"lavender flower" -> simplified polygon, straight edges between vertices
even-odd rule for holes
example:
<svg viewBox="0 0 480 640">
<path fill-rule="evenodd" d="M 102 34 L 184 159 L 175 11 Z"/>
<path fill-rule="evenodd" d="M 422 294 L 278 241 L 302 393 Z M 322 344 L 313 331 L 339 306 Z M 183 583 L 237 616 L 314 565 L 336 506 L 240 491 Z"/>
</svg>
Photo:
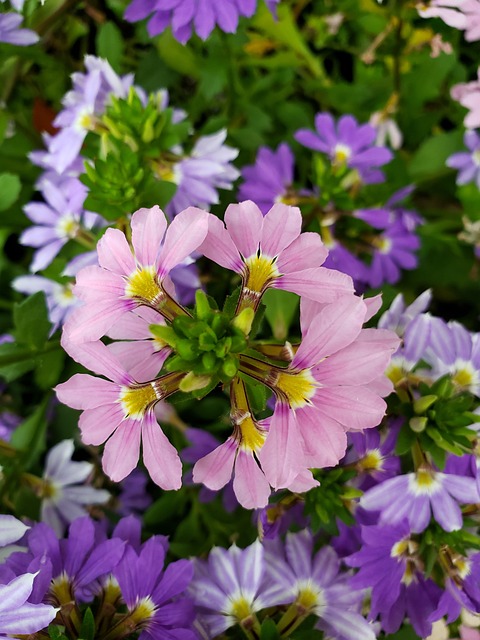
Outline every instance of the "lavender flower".
<svg viewBox="0 0 480 640">
<path fill-rule="evenodd" d="M 476 131 L 470 130 L 465 133 L 464 139 L 464 143 L 469 151 L 456 153 L 452 155 L 447 159 L 446 163 L 448 167 L 454 168 L 459 170 L 456 181 L 459 186 L 471 182 L 475 182 L 478 188 L 480 188 L 480 137 Z"/>
<path fill-rule="evenodd" d="M 30 635 L 45 628 L 55 617 L 58 610 L 47 604 L 31 604 L 28 600 L 32 592 L 34 582 L 36 575 L 30 572 L 12 579 L 8 584 L 0 585 L 0 638 L 9 638 L 15 635 Z"/>
<path fill-rule="evenodd" d="M 32 275 L 30 276 L 19 276 L 12 281 L 12 288 L 26 295 L 30 295 L 40 291 L 44 292 L 47 306 L 49 319 L 52 324 L 51 335 L 61 326 L 63 325 L 71 311 L 80 304 L 73 294 L 71 283 L 61 284 L 57 282 L 41 276 Z"/>
<path fill-rule="evenodd" d="M 475 613 L 480 613 L 480 553 L 475 553 L 468 558 L 446 551 L 449 555 L 448 560 L 450 568 L 450 573 L 445 582 L 445 590 L 441 597 L 436 610 L 432 612 L 429 619 L 434 621 L 445 616 L 449 623 L 457 620 L 463 608 Z"/>
<path fill-rule="evenodd" d="M 28 530 L 30 528 L 11 515 L 0 515 L 0 547 L 8 545 L 19 540 Z"/>
<path fill-rule="evenodd" d="M 299 130 L 295 135 L 295 139 L 301 144 L 316 151 L 328 155 L 334 166 L 339 168 L 346 167 L 357 170 L 362 181 L 368 184 L 381 182 L 385 179 L 383 173 L 377 168 L 389 162 L 392 158 L 392 154 L 387 148 L 374 146 L 377 133 L 373 126 L 367 124 L 359 125 L 354 117 L 350 115 L 341 116 L 336 125 L 334 118 L 328 113 L 321 113 L 316 116 L 315 121 L 316 133 L 306 129 Z"/>
<path fill-rule="evenodd" d="M 64 440 L 52 448 L 47 455 L 45 469 L 43 477 L 41 520 L 49 524 L 59 537 L 65 532 L 65 524 L 73 522 L 77 518 L 85 515 L 85 505 L 106 503 L 111 497 L 108 491 L 98 489 L 83 484 L 92 473 L 93 465 L 88 462 L 75 462 L 70 459 L 75 449 L 73 440 Z"/>
<path fill-rule="evenodd" d="M 7 43 L 20 46 L 27 46 L 38 42 L 39 37 L 33 30 L 19 28 L 23 20 L 23 16 L 14 12 L 9 12 L 4 14 L 0 14 L 0 43 Z"/>
<path fill-rule="evenodd" d="M 147 475 L 141 469 L 134 469 L 120 484 L 121 492 L 118 498 L 119 504 L 118 512 L 125 517 L 136 513 L 144 513 L 153 501 L 148 494 L 146 489 L 148 481 Z"/>
<path fill-rule="evenodd" d="M 353 446 L 343 461 L 348 464 L 356 460 L 357 475 L 354 482 L 363 492 L 379 483 L 397 475 L 400 471 L 400 459 L 394 453 L 399 427 L 391 429 L 382 442 L 380 431 L 373 429 L 361 433 L 350 432 L 349 438 Z"/>
<path fill-rule="evenodd" d="M 389 309 L 381 316 L 378 322 L 378 327 L 395 331 L 399 337 L 403 337 L 406 329 L 412 320 L 424 312 L 425 312 L 431 302 L 432 294 L 430 288 L 415 299 L 410 305 L 406 305 L 404 299 L 403 294 L 398 294 L 392 302 Z"/>
<path fill-rule="evenodd" d="M 2 411 L 0 414 L 0 440 L 9 441 L 13 432 L 16 428 L 22 421 L 20 417 L 16 414 L 9 411 Z"/>
</svg>

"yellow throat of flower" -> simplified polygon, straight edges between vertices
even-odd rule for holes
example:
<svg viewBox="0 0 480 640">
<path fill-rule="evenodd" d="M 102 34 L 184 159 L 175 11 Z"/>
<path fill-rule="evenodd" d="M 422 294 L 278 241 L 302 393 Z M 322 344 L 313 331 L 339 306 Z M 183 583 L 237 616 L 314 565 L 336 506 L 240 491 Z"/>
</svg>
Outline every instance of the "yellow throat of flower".
<svg viewBox="0 0 480 640">
<path fill-rule="evenodd" d="M 285 398 L 292 409 L 296 409 L 308 405 L 315 392 L 318 385 L 309 370 L 303 370 L 294 373 L 280 372 L 272 382 L 272 387 L 277 393 Z"/>
<path fill-rule="evenodd" d="M 280 274 L 275 264 L 276 259 L 261 254 L 251 256 L 244 261 L 247 268 L 245 287 L 251 291 L 257 293 L 262 293 L 268 284 L 270 282 L 280 276 Z"/>
<path fill-rule="evenodd" d="M 129 276 L 125 290 L 126 295 L 130 298 L 142 300 L 152 305 L 157 305 L 164 296 L 163 290 L 158 283 L 155 270 L 153 266 L 139 267 L 133 274 Z"/>
<path fill-rule="evenodd" d="M 147 409 L 159 400 L 156 392 L 152 384 L 148 384 L 137 387 L 124 387 L 120 395 L 120 400 L 126 417 L 134 419 L 142 419 Z"/>
</svg>

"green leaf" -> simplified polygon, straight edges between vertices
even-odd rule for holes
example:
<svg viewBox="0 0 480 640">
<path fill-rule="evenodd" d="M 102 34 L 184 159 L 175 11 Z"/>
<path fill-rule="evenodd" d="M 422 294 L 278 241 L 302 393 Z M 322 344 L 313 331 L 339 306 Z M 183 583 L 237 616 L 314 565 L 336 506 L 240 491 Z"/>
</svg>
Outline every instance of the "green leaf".
<svg viewBox="0 0 480 640">
<path fill-rule="evenodd" d="M 65 357 L 65 353 L 59 345 L 58 349 L 47 352 L 36 357 L 35 380 L 36 383 L 41 389 L 46 390 L 50 389 L 57 384 L 64 366 Z"/>
<path fill-rule="evenodd" d="M 34 368 L 35 364 L 34 353 L 29 349 L 23 346 L 18 345 L 14 343 L 5 343 L 0 346 L 0 376 L 4 378 L 7 382 L 11 382 L 25 373 Z"/>
<path fill-rule="evenodd" d="M 15 333 L 18 343 L 27 345 L 34 349 L 39 349 L 44 345 L 48 338 L 50 327 L 44 293 L 38 292 L 29 297 L 19 304 L 15 304 L 13 312 L 15 327 Z"/>
<path fill-rule="evenodd" d="M 48 395 L 37 408 L 13 433 L 11 440 L 11 445 L 22 451 L 22 460 L 27 468 L 36 462 L 45 448 L 45 438 L 47 423 L 45 414 L 49 399 Z"/>
<path fill-rule="evenodd" d="M 185 494 L 182 492 L 166 492 L 148 508 L 144 516 L 144 522 L 147 527 L 152 527 L 171 519 L 182 511 L 185 503 Z"/>
<path fill-rule="evenodd" d="M 279 632 L 275 623 L 272 619 L 267 618 L 263 622 L 261 628 L 260 636 L 260 640 L 276 640 L 281 637 Z"/>
<path fill-rule="evenodd" d="M 21 188 L 21 183 L 17 175 L 9 173 L 0 173 L 0 211 L 4 211 L 10 207 L 15 203 L 19 196 Z"/>
<path fill-rule="evenodd" d="M 101 25 L 97 33 L 96 42 L 97 51 L 99 56 L 107 59 L 116 72 L 121 72 L 121 63 L 124 47 L 124 42 L 120 30 L 114 23 L 109 21 Z"/>
<path fill-rule="evenodd" d="M 82 622 L 80 631 L 79 640 L 94 640 L 96 629 L 94 617 L 89 606 L 85 612 Z"/>
<path fill-rule="evenodd" d="M 448 173 L 445 163 L 448 157 L 462 148 L 463 133 L 460 131 L 453 131 L 455 132 L 443 133 L 427 139 L 420 147 L 411 160 L 409 168 L 409 172 L 412 178 L 416 180 L 434 177 Z"/>
<path fill-rule="evenodd" d="M 265 316 L 271 327 L 275 339 L 282 341 L 286 340 L 288 336 L 290 326 L 294 319 L 299 305 L 299 298 L 296 294 L 276 289 L 270 288 L 265 293 L 263 299 L 266 308 L 265 312 Z"/>
</svg>

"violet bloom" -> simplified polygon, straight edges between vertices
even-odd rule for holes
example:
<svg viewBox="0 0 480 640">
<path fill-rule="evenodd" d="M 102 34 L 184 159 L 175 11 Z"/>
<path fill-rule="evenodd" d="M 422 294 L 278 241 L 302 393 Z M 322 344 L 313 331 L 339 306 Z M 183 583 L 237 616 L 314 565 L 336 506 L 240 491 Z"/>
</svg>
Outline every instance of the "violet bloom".
<svg viewBox="0 0 480 640">
<path fill-rule="evenodd" d="M 260 147 L 254 165 L 245 166 L 242 170 L 243 183 L 239 189 L 239 200 L 251 200 L 256 203 L 265 215 L 275 203 L 284 201 L 293 182 L 294 166 L 294 157 L 290 148 L 285 142 L 278 146 L 277 150 L 273 151 L 266 147 Z"/>
<path fill-rule="evenodd" d="M 0 414 L 0 440 L 9 441 L 13 432 L 16 428 L 22 421 L 21 417 L 9 411 L 2 411 Z"/>
<path fill-rule="evenodd" d="M 0 585 L 0 637 L 9 640 L 12 636 L 23 635 L 29 635 L 41 630 L 48 626 L 56 616 L 58 609 L 46 604 L 31 604 L 28 600 L 32 592 L 36 574 L 27 573 L 13 579 L 7 584 Z"/>
<path fill-rule="evenodd" d="M 0 43 L 7 43 L 20 46 L 27 46 L 38 42 L 39 36 L 33 30 L 19 28 L 23 20 L 23 16 L 14 12 L 9 12 L 4 14 L 0 14 Z"/>
<path fill-rule="evenodd" d="M 310 530 L 304 530 L 298 533 L 288 533 L 284 549 L 280 540 L 266 541 L 265 546 L 267 551 L 265 557 L 267 568 L 266 576 L 274 586 L 271 591 L 277 594 L 278 604 L 293 604 L 298 610 L 298 615 L 312 614 L 318 617 L 316 628 L 322 629 L 327 636 L 340 640 L 374 640 L 376 636 L 372 625 L 368 624 L 360 612 L 363 599 L 363 592 L 353 590 L 349 582 L 351 576 L 340 571 L 340 562 L 334 550 L 330 547 L 326 546 L 313 555 L 313 539 Z"/>
<path fill-rule="evenodd" d="M 120 484 L 120 494 L 118 497 L 118 506 L 117 510 L 120 515 L 127 516 L 138 514 L 143 514 L 152 502 L 152 498 L 148 495 L 147 490 L 148 476 L 140 469 L 134 469 Z"/>
<path fill-rule="evenodd" d="M 328 242 L 324 243 L 329 252 L 324 264 L 325 267 L 337 270 L 350 276 L 358 287 L 358 283 L 365 283 L 368 277 L 368 266 L 363 262 L 337 240 L 334 236 L 335 231 L 334 224 L 328 228 L 331 236 Z"/>
<path fill-rule="evenodd" d="M 63 325 L 72 310 L 79 306 L 80 302 L 73 294 L 71 283 L 62 284 L 44 277 L 35 275 L 19 276 L 12 281 L 12 288 L 26 295 L 30 295 L 43 290 L 45 297 L 49 319 L 52 324 L 51 333 L 52 334 Z"/>
<path fill-rule="evenodd" d="M 406 305 L 404 299 L 403 294 L 399 294 L 395 297 L 390 306 L 379 319 L 378 324 L 378 328 L 389 329 L 395 331 L 399 337 L 403 337 L 406 329 L 410 323 L 415 318 L 427 310 L 432 298 L 432 294 L 430 288 L 416 298 L 410 305 Z"/>
<path fill-rule="evenodd" d="M 187 560 L 176 561 L 164 568 L 166 550 L 164 540 L 153 536 L 137 551 L 128 546 L 122 559 L 112 573 L 118 582 L 124 602 L 127 606 L 127 613 L 123 620 L 133 623 L 134 628 L 141 630 L 139 640 L 165 640 L 165 638 L 183 640 L 196 640 L 197 636 L 191 628 L 194 618 L 193 602 L 184 593 L 193 578 L 193 564 Z"/>
<path fill-rule="evenodd" d="M 382 441 L 380 432 L 376 429 L 370 429 L 364 432 L 350 433 L 349 438 L 353 446 L 345 458 L 343 463 L 348 464 L 356 463 L 357 475 L 354 482 L 363 492 L 374 486 L 400 473 L 400 460 L 394 453 L 399 428 L 391 428 Z"/>
<path fill-rule="evenodd" d="M 432 581 L 423 577 L 422 564 L 417 554 L 418 544 L 410 539 L 410 530 L 407 521 L 403 520 L 392 526 L 362 526 L 362 545 L 359 551 L 344 560 L 348 565 L 359 568 L 359 572 L 350 580 L 353 588 L 371 589 L 371 597 L 370 616 L 372 620 L 380 617 L 383 629 L 387 634 L 396 633 L 407 615 L 418 636 L 425 637 L 431 633 L 431 623 L 428 617 L 437 607 L 441 591 Z"/>
<path fill-rule="evenodd" d="M 437 608 L 430 616 L 430 621 L 435 621 L 445 616 L 448 623 L 453 622 L 459 618 L 462 608 L 477 614 L 480 613 L 480 553 L 475 553 L 468 557 L 450 553 L 449 562 L 449 574 L 445 581 L 445 590 L 441 597 Z"/>
<path fill-rule="evenodd" d="M 336 124 L 333 116 L 328 113 L 321 113 L 316 116 L 315 121 L 316 133 L 306 129 L 299 130 L 295 135 L 295 139 L 301 144 L 314 150 L 328 155 L 334 166 L 339 168 L 346 167 L 357 170 L 362 181 L 367 184 L 382 182 L 385 174 L 377 168 L 387 163 L 393 158 L 392 154 L 387 148 L 374 146 L 377 133 L 375 128 L 368 124 L 359 125 L 354 117 L 350 115 L 342 115 Z"/>
<path fill-rule="evenodd" d="M 360 500 L 360 506 L 369 510 L 380 511 L 380 524 L 390 523 L 395 524 L 407 519 L 413 532 L 420 533 L 428 527 L 432 514 L 437 523 L 446 531 L 455 531 L 461 529 L 463 525 L 463 519 L 458 503 L 477 504 L 480 500 L 476 482 L 474 478 L 442 473 L 426 468 L 415 472 L 391 478 L 367 491 Z"/>
<path fill-rule="evenodd" d="M 0 547 L 8 545 L 19 540 L 28 531 L 29 527 L 13 516 L 9 515 L 0 515 Z"/>
<path fill-rule="evenodd" d="M 480 136 L 476 131 L 470 130 L 465 133 L 464 139 L 464 143 L 470 152 L 461 152 L 453 154 L 447 159 L 446 163 L 448 167 L 457 169 L 459 170 L 456 181 L 459 186 L 473 181 L 480 189 Z"/>
<path fill-rule="evenodd" d="M 85 505 L 104 504 L 111 498 L 110 493 L 84 484 L 93 471 L 93 464 L 86 462 L 77 462 L 70 460 L 74 450 L 73 440 L 64 440 L 48 451 L 43 478 L 41 516 L 41 520 L 51 526 L 58 536 L 64 535 L 65 525 L 85 515 Z"/>
<path fill-rule="evenodd" d="M 21 244 L 34 247 L 36 251 L 30 269 L 35 272 L 48 266 L 67 242 L 82 235 L 82 229 L 90 229 L 100 221 L 100 217 L 96 214 L 83 210 L 83 204 L 87 194 L 87 189 L 80 181 L 74 178 L 68 178 L 57 184 L 47 181 L 42 181 L 41 192 L 47 202 L 31 202 L 24 207 L 24 211 L 34 225 L 23 232 L 20 238 Z"/>
<path fill-rule="evenodd" d="M 238 156 L 238 150 L 224 144 L 228 132 L 224 129 L 214 134 L 200 137 L 195 144 L 190 154 L 184 157 L 169 170 L 167 174 L 159 176 L 164 180 L 173 181 L 177 186 L 177 190 L 166 208 L 166 212 L 172 216 L 191 206 L 197 206 L 203 209 L 209 209 L 211 204 L 218 204 L 219 200 L 217 189 L 231 190 L 233 182 L 237 179 L 240 173 L 230 162 Z"/>
<path fill-rule="evenodd" d="M 204 41 L 217 25 L 223 32 L 234 33 L 237 29 L 239 17 L 251 17 L 255 12 L 257 0 L 172 0 L 166 4 L 163 0 L 133 0 L 127 8 L 124 16 L 127 21 L 134 22 L 150 17 L 147 27 L 148 32 L 151 37 L 163 32 L 167 27 L 171 26 L 174 37 L 181 43 L 186 43 L 195 31 Z M 270 7 L 274 2 L 279 0 L 270 0 Z"/>
</svg>

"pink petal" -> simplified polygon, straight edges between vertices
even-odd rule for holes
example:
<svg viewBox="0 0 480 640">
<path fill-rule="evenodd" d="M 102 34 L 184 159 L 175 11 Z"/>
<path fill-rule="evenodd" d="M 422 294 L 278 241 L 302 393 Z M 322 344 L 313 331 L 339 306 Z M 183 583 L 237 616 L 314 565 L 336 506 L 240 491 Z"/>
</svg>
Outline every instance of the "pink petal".
<svg viewBox="0 0 480 640">
<path fill-rule="evenodd" d="M 354 290 L 353 283 L 351 277 L 338 271 L 321 267 L 316 267 L 283 275 L 282 277 L 276 279 L 272 285 L 277 288 L 284 289 L 318 302 L 331 302 L 346 294 L 353 294 Z"/>
<path fill-rule="evenodd" d="M 182 464 L 177 452 L 163 432 L 160 426 L 157 422 L 153 412 L 149 412 L 145 417 L 142 427 L 143 451 L 143 459 L 146 467 L 152 479 L 157 485 L 166 490 L 177 490 L 181 487 L 182 481 Z"/>
<path fill-rule="evenodd" d="M 274 257 L 278 255 L 300 235 L 302 224 L 302 216 L 299 207 L 291 207 L 281 203 L 276 203 L 266 214 L 263 221 L 262 237 L 260 243 L 262 254 L 267 256 Z M 296 271 L 300 270 L 297 267 Z"/>
<path fill-rule="evenodd" d="M 269 431 L 264 445 L 258 455 L 263 470 L 270 484 L 275 488 L 287 487 L 304 467 L 304 458 L 301 440 L 297 425 L 295 414 L 287 405 L 277 402 L 274 414 L 271 419 Z"/>
<path fill-rule="evenodd" d="M 313 399 L 315 406 L 321 413 L 336 420 L 349 430 L 370 428 L 379 424 L 385 413 L 386 403 L 374 393 L 365 387 L 343 387 L 318 389 Z"/>
<path fill-rule="evenodd" d="M 98 260 L 100 266 L 115 273 L 128 276 L 134 271 L 136 267 L 133 255 L 124 233 L 117 229 L 108 228 L 103 236 L 97 244 Z"/>
<path fill-rule="evenodd" d="M 120 425 L 124 418 L 124 413 L 119 403 L 114 404 L 107 404 L 83 411 L 79 419 L 78 425 L 82 435 L 82 441 L 86 444 L 98 446 L 106 441 L 111 435 L 116 428 Z"/>
<path fill-rule="evenodd" d="M 264 474 L 261 470 L 254 458 L 253 454 L 248 453 L 240 449 L 238 453 L 235 465 L 235 473 L 233 486 L 236 497 L 242 506 L 247 509 L 262 508 L 266 506 L 271 492 L 270 486 Z"/>
<path fill-rule="evenodd" d="M 131 473 L 138 463 L 140 451 L 141 421 L 129 419 L 125 419 L 118 427 L 106 443 L 102 460 L 104 472 L 115 482 L 119 482 Z"/>
<path fill-rule="evenodd" d="M 132 378 L 127 373 L 113 353 L 100 341 L 80 343 L 72 343 L 67 340 L 63 339 L 62 346 L 72 358 L 87 368 L 116 382 L 123 385 L 133 382 Z"/>
<path fill-rule="evenodd" d="M 98 301 L 94 303 L 88 303 L 75 310 L 69 317 L 64 326 L 63 334 L 68 342 L 77 342 L 77 343 L 97 340 L 104 336 L 116 321 L 121 318 L 123 314 L 136 307 L 137 303 L 132 300 L 129 301 L 120 299 L 116 301 L 109 299 L 105 301 Z"/>
<path fill-rule="evenodd" d="M 82 300 L 87 301 L 95 301 L 104 299 L 106 297 L 119 298 L 125 295 L 125 282 L 122 276 L 97 266 L 94 265 L 85 267 L 79 271 L 76 278 L 76 282 L 73 290 L 75 295 Z"/>
<path fill-rule="evenodd" d="M 299 428 L 304 442 L 305 457 L 307 466 L 314 468 L 319 468 L 336 466 L 345 453 L 347 445 L 347 438 L 343 427 L 335 420 L 325 415 L 321 415 L 312 408 L 308 407 L 297 410 L 297 416 Z"/>
<path fill-rule="evenodd" d="M 382 305 L 382 293 L 375 296 L 368 298 L 364 298 L 364 301 L 367 307 L 367 313 L 365 318 L 365 322 L 371 319 L 380 309 Z"/>
<path fill-rule="evenodd" d="M 166 231 L 164 242 L 158 262 L 158 271 L 160 278 L 165 277 L 170 271 L 174 267 L 179 264 L 202 244 L 207 234 L 208 228 L 208 214 L 200 209 L 193 207 L 189 207 L 177 215 Z"/>
<path fill-rule="evenodd" d="M 158 311 L 145 306 L 140 306 L 131 312 L 125 314 L 112 326 L 108 332 L 108 336 L 113 339 L 122 340 L 143 340 L 153 338 L 149 328 L 149 324 L 165 324 L 165 320 Z"/>
<path fill-rule="evenodd" d="M 343 297 L 338 301 L 327 306 L 313 319 L 305 335 L 291 364 L 292 368 L 302 369 L 311 367 L 327 356 L 335 353 L 353 342 L 360 333 L 366 312 L 366 307 L 362 299 L 352 295 Z"/>
<path fill-rule="evenodd" d="M 165 360 L 171 352 L 167 347 L 158 352 L 154 351 L 155 343 L 151 340 L 140 341 L 116 342 L 108 345 L 108 349 L 111 351 L 131 377 L 137 382 L 148 382 L 155 378 L 161 369 Z"/>
<path fill-rule="evenodd" d="M 135 255 L 138 263 L 145 266 L 154 265 L 161 246 L 164 235 L 167 227 L 167 223 L 165 215 L 157 205 L 151 208 L 144 208 L 140 209 L 134 213 L 131 220 L 132 236 L 132 243 L 135 251 Z"/>
<path fill-rule="evenodd" d="M 212 490 L 219 490 L 228 483 L 232 475 L 235 456 L 237 449 L 237 442 L 230 436 L 226 441 L 204 457 L 197 461 L 193 469 L 193 481 L 196 483 L 202 483 Z"/>
<path fill-rule="evenodd" d="M 297 237 L 290 245 L 285 248 L 279 256 L 276 265 L 280 273 L 285 274 L 292 272 L 302 271 L 306 269 L 321 266 L 327 257 L 328 253 L 318 233 L 306 232 Z"/>
<path fill-rule="evenodd" d="M 251 201 L 248 200 L 238 204 L 232 204 L 227 207 L 225 214 L 225 223 L 229 233 L 232 238 L 234 243 L 245 259 L 257 253 L 262 236 L 263 220 L 263 216 L 259 208 Z"/>
<path fill-rule="evenodd" d="M 290 491 L 296 493 L 302 493 L 306 492 L 320 484 L 313 476 L 311 472 L 307 469 L 298 474 L 290 484 L 287 488 Z"/>
<path fill-rule="evenodd" d="M 86 374 L 76 374 L 64 383 L 57 385 L 55 389 L 59 401 L 66 405 L 75 409 L 92 409 L 102 405 L 112 403 L 117 401 L 119 393 L 119 388 L 117 384 Z"/>
<path fill-rule="evenodd" d="M 238 250 L 224 224 L 213 214 L 209 214 L 208 234 L 198 250 L 209 259 L 226 268 L 241 274 L 244 265 Z"/>
</svg>

